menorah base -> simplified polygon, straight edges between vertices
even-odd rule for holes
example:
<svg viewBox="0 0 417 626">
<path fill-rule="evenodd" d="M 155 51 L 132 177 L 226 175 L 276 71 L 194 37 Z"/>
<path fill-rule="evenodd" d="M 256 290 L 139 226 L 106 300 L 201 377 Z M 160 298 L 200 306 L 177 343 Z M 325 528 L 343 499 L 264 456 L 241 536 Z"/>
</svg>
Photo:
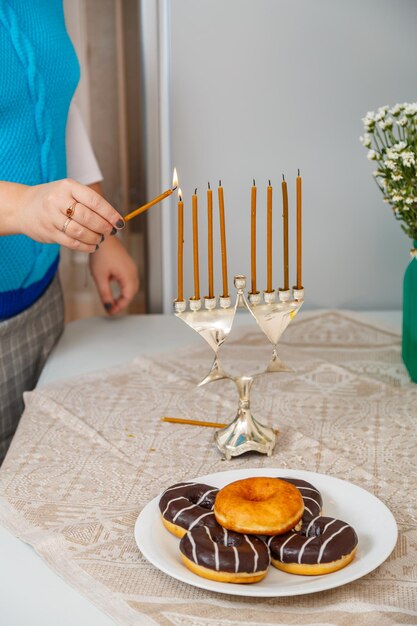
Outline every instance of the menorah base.
<svg viewBox="0 0 417 626">
<path fill-rule="evenodd" d="M 271 456 L 276 442 L 276 436 L 273 429 L 259 423 L 249 412 L 239 413 L 231 424 L 215 433 L 215 442 L 220 451 L 224 454 L 226 459 L 229 460 L 234 457 L 250 451 L 254 451 Z"/>
</svg>

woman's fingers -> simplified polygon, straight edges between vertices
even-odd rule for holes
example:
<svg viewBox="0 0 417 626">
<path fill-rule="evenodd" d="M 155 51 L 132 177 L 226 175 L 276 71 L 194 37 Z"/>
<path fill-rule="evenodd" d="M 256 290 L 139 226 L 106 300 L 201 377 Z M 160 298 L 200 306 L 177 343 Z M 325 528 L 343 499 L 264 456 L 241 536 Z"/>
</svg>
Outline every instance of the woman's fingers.
<svg viewBox="0 0 417 626">
<path fill-rule="evenodd" d="M 104 239 L 104 235 L 100 232 L 91 229 L 81 223 L 82 218 L 81 214 L 83 207 L 78 203 L 79 210 L 76 215 L 74 212 L 74 217 L 70 217 L 60 214 L 55 221 L 54 225 L 59 230 L 70 237 L 78 240 L 83 243 L 93 245 L 99 245 Z M 98 227 L 101 227 L 104 231 L 103 224 L 98 224 Z"/>
<path fill-rule="evenodd" d="M 111 281 L 109 276 L 104 275 L 96 277 L 96 286 L 101 300 L 105 309 L 109 313 L 113 313 L 114 299 L 111 287 Z"/>
<path fill-rule="evenodd" d="M 124 227 L 125 223 L 121 215 L 99 194 L 90 188 L 75 181 L 70 180 L 71 192 L 74 199 L 95 213 L 108 222 L 111 226 L 119 230 Z"/>
<path fill-rule="evenodd" d="M 84 205 L 78 202 L 74 202 L 69 209 L 71 209 L 70 214 L 64 207 L 60 212 L 60 220 L 65 220 L 69 215 L 73 221 L 93 232 L 102 235 L 107 236 L 115 232 L 113 226 L 105 219 Z"/>
<path fill-rule="evenodd" d="M 65 233 L 57 229 L 54 239 L 55 242 L 70 249 L 88 253 L 94 253 L 98 248 L 98 244 L 88 244 L 81 241 L 72 237 L 68 233 L 68 229 Z"/>
</svg>

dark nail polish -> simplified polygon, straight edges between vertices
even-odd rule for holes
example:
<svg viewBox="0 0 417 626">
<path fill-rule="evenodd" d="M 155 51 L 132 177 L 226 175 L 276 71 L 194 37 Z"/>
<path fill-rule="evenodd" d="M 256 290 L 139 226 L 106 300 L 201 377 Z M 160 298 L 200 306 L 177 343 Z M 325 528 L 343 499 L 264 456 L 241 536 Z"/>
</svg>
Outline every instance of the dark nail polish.
<svg viewBox="0 0 417 626">
<path fill-rule="evenodd" d="M 103 234 L 102 233 L 100 243 L 102 243 L 103 242 L 105 238 Z"/>
<path fill-rule="evenodd" d="M 125 225 L 125 224 L 124 220 L 120 219 L 116 222 L 116 227 L 119 229 L 123 228 Z"/>
<path fill-rule="evenodd" d="M 97 244 L 95 248 L 96 252 L 99 248 L 99 245 Z"/>
<path fill-rule="evenodd" d="M 117 230 L 115 227 L 113 227 L 111 232 L 110 235 L 112 236 L 116 234 Z"/>
<path fill-rule="evenodd" d="M 110 302 L 106 302 L 105 304 L 104 302 L 104 307 L 107 312 L 109 312 L 112 308 L 112 304 Z"/>
</svg>

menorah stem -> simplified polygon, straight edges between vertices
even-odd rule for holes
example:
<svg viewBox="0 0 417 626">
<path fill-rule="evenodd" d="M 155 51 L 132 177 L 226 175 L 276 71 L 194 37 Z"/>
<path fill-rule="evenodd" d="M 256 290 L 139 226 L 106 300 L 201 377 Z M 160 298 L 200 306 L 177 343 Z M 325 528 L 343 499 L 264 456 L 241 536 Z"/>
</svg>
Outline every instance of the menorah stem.
<svg viewBox="0 0 417 626">
<path fill-rule="evenodd" d="M 232 423 L 224 429 L 216 432 L 215 439 L 218 447 L 225 455 L 226 459 L 230 460 L 231 456 L 237 456 L 245 452 L 252 451 L 256 451 L 271 455 L 275 444 L 275 434 L 272 428 L 262 425 L 253 417 L 250 407 L 250 394 L 254 378 L 253 376 L 242 376 L 233 379 L 237 387 L 239 395 L 238 408 L 236 416 Z"/>
<path fill-rule="evenodd" d="M 250 412 L 250 392 L 254 379 L 252 376 L 242 376 L 234 380 L 238 389 L 239 394 L 238 415 L 243 415 Z"/>
</svg>

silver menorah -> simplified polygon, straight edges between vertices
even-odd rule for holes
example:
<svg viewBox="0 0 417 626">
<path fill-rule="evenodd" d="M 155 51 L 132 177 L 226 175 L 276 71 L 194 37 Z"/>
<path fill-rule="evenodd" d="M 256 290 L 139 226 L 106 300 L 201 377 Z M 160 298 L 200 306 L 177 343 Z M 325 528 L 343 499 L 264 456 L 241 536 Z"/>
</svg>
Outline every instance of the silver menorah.
<svg viewBox="0 0 417 626">
<path fill-rule="evenodd" d="M 239 396 L 238 409 L 235 417 L 229 425 L 215 433 L 215 443 L 227 460 L 249 451 L 255 451 L 271 456 L 276 442 L 276 435 L 273 429 L 260 423 L 252 414 L 250 404 L 250 392 L 255 378 L 263 374 L 293 371 L 282 362 L 277 353 L 277 345 L 280 337 L 302 306 L 304 298 L 304 289 L 293 288 L 291 300 L 291 290 L 278 290 L 278 301 L 275 291 L 264 292 L 262 301 L 261 293 L 244 293 L 246 286 L 246 276 L 238 275 L 233 278 L 237 294 L 234 307 L 230 297 L 220 297 L 217 307 L 217 298 L 204 298 L 204 309 L 200 299 L 190 299 L 188 311 L 186 300 L 174 302 L 175 315 L 182 320 L 205 339 L 214 352 L 214 360 L 208 375 L 198 384 L 201 386 L 222 379 L 232 380 L 236 384 Z M 231 331 L 236 313 L 238 308 L 246 308 L 255 319 L 257 323 L 273 347 L 271 358 L 265 370 L 253 375 L 233 376 L 226 373 L 219 358 L 219 351 Z"/>
</svg>

